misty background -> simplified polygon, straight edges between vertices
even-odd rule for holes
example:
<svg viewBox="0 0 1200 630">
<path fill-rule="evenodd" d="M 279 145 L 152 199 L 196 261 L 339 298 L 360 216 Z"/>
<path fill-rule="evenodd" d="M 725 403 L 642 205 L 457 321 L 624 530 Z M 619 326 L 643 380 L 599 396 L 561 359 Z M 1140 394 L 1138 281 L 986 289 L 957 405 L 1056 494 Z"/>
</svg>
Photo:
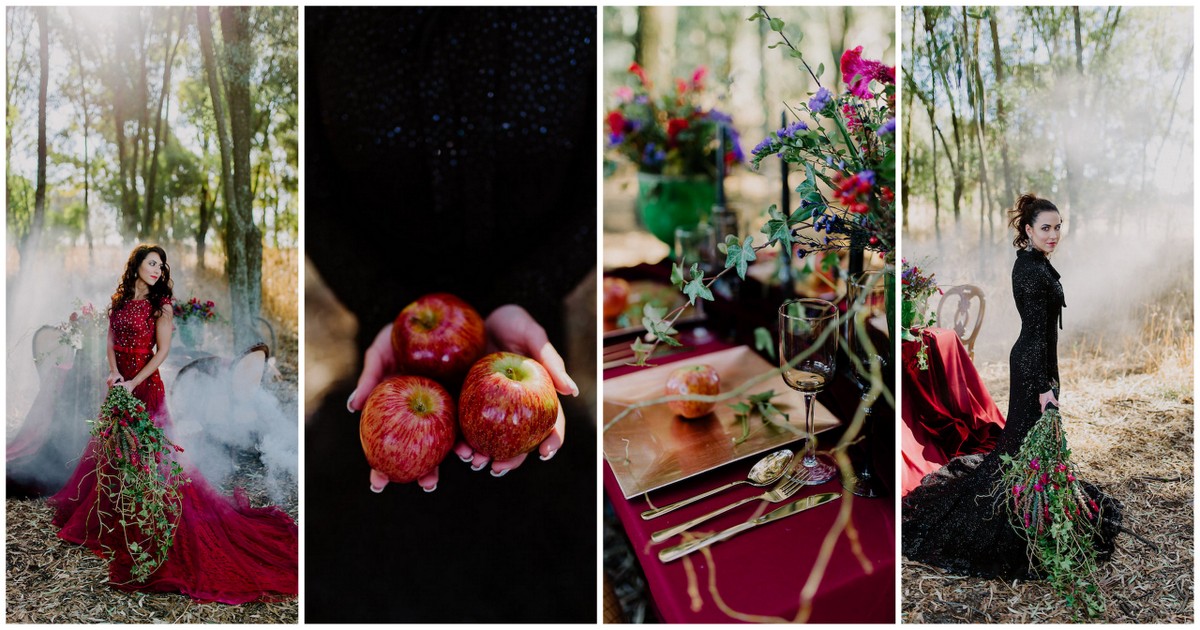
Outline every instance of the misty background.
<svg viewBox="0 0 1200 630">
<path fill-rule="evenodd" d="M 213 300 L 219 320 L 198 325 L 195 349 L 182 344 L 179 317 L 163 375 L 175 429 L 169 431 L 213 485 L 269 482 L 263 493 L 295 512 L 298 457 L 297 337 L 298 333 L 298 9 L 294 7 L 11 7 L 6 10 L 6 430 L 9 449 L 28 421 L 46 423 L 48 444 L 78 441 L 103 402 L 106 370 L 103 335 L 83 336 L 79 349 L 56 344 L 56 369 L 35 363 L 32 342 L 38 328 L 63 324 L 86 303 L 105 314 L 131 249 L 141 241 L 161 244 L 171 267 L 176 301 Z M 174 389 L 176 375 L 192 360 L 210 355 L 230 363 L 257 341 L 267 342 L 272 359 L 260 389 L 240 392 L 227 373 L 211 380 L 193 379 L 183 391 Z M 67 378 L 39 378 L 39 367 L 51 376 L 66 370 Z"/>
<path fill-rule="evenodd" d="M 1191 365 L 1193 237 L 1193 13 L 1187 7 L 908 7 L 903 10 L 903 193 L 903 257 L 934 274 L 941 287 L 971 283 L 984 289 L 988 307 L 976 348 L 976 362 L 1005 361 L 1021 326 L 1011 295 L 1011 270 L 1015 255 L 1006 213 L 1020 193 L 1031 192 L 1054 202 L 1062 212 L 1064 237 L 1052 261 L 1061 274 L 1067 302 L 1060 351 L 1066 357 L 1073 349 L 1135 363 L 1177 351 Z"/>
</svg>

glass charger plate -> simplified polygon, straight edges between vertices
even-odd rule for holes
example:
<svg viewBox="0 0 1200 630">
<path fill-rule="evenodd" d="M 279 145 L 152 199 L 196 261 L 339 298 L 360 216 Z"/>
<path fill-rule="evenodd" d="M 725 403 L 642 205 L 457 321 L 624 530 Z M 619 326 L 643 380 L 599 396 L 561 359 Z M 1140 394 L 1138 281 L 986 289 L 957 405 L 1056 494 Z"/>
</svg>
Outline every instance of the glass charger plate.
<svg viewBox="0 0 1200 630">
<path fill-rule="evenodd" d="M 688 421 L 672 412 L 665 403 L 633 410 L 603 433 L 604 456 L 627 499 L 697 475 L 731 462 L 772 450 L 800 439 L 804 428 L 803 396 L 786 385 L 780 375 L 748 388 L 743 397 L 720 402 L 711 414 Z M 671 372 L 686 365 L 709 364 L 721 375 L 721 392 L 727 392 L 774 367 L 745 345 L 673 363 L 640 370 L 604 381 L 604 420 L 605 426 L 632 404 L 664 397 L 665 384 Z M 756 413 L 751 415 L 749 436 L 742 442 L 743 426 L 729 405 L 768 390 L 777 392 L 772 403 L 788 416 L 792 430 L 766 422 Z M 814 409 L 815 428 L 818 433 L 837 426 L 839 422 L 834 415 L 817 402 Z"/>
</svg>

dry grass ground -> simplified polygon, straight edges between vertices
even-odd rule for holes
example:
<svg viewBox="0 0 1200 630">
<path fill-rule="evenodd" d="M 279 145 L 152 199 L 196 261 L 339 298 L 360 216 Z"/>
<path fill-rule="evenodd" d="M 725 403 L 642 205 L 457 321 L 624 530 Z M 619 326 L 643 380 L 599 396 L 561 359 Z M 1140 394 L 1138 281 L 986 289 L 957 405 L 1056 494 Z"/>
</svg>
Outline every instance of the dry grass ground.
<svg viewBox="0 0 1200 630">
<path fill-rule="evenodd" d="M 1128 347 L 1120 350 L 1121 360 L 1102 359 L 1099 348 L 1068 347 L 1059 366 L 1065 393 L 1061 399 L 1073 456 L 1085 477 L 1124 503 L 1124 524 L 1146 541 L 1122 533 L 1112 560 L 1101 566 L 1097 579 L 1107 599 L 1107 611 L 1099 621 L 1117 623 L 1192 623 L 1194 619 L 1193 547 L 1193 418 L 1192 334 L 1190 330 L 1178 335 L 1160 335 L 1154 347 Z M 1008 582 L 948 575 L 937 569 L 905 560 L 902 565 L 902 620 L 907 623 L 1071 623 L 1071 612 L 1047 584 L 1039 581 Z M 1001 411 L 1007 408 L 1008 364 L 991 363 L 978 366 Z"/>
</svg>

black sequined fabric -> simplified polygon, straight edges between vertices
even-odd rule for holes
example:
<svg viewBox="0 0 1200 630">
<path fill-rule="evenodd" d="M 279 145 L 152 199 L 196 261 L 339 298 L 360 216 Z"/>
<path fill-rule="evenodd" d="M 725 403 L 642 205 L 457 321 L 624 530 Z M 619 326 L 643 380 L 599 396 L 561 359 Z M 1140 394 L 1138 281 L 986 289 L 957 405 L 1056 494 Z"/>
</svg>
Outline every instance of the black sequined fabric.
<svg viewBox="0 0 1200 630">
<path fill-rule="evenodd" d="M 504 303 L 519 303 L 545 324 L 557 329 L 557 303 L 595 264 L 595 238 L 597 153 L 595 8 L 589 7 L 313 7 L 306 11 L 307 118 L 306 151 L 306 251 L 339 298 L 359 317 L 362 340 L 367 342 L 413 298 L 432 291 L 453 291 L 485 314 Z"/>
<path fill-rule="evenodd" d="M 1057 339 L 1065 301 L 1059 274 L 1041 252 L 1020 250 L 1012 272 L 1013 293 L 1021 320 L 1022 330 L 1010 354 L 1010 398 L 1006 424 L 995 450 L 988 454 L 959 457 L 922 480 L 922 484 L 904 498 L 902 512 L 902 551 L 908 559 L 936 566 L 956 574 L 1007 579 L 1037 577 L 1029 563 L 1026 542 L 1011 525 L 1003 500 L 1005 495 L 997 487 L 1000 478 L 1001 454 L 1014 454 L 1041 415 L 1039 395 L 1052 389 L 1058 392 Z M 1091 484 L 1083 483 L 1084 490 L 1101 506 L 1101 521 L 1095 539 L 1102 561 L 1110 557 L 1121 520 L 1121 504 Z"/>
<path fill-rule="evenodd" d="M 306 96 L 305 251 L 333 292 L 359 320 L 359 352 L 413 299 L 431 292 L 450 292 L 472 304 L 484 316 L 508 302 L 521 305 L 544 327 L 557 350 L 570 360 L 564 325 L 563 298 L 595 268 L 599 121 L 596 96 L 596 9 L 592 7 L 489 7 L 308 7 L 305 11 Z M 501 480 L 472 469 L 451 453 L 440 466 L 437 491 L 426 494 L 415 484 L 391 484 L 379 495 L 368 490 L 368 469 L 358 434 L 358 417 L 344 407 L 354 383 L 341 383 L 307 414 L 305 457 L 305 609 L 308 622 L 593 623 L 596 617 L 596 451 L 594 413 L 580 398 L 561 397 L 566 421 L 566 441 L 553 458 L 543 463 L 535 452 Z"/>
</svg>

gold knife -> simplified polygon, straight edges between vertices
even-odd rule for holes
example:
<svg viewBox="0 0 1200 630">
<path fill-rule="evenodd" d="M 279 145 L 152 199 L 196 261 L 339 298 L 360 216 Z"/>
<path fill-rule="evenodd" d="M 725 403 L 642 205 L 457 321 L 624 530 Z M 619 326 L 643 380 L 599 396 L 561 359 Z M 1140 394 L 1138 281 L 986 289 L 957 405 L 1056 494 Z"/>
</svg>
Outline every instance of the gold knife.
<svg viewBox="0 0 1200 630">
<path fill-rule="evenodd" d="M 726 540 L 755 527 L 792 515 L 837 499 L 841 497 L 841 493 L 822 493 L 795 501 L 759 517 L 731 527 L 717 533 L 701 538 L 689 541 L 660 551 L 658 557 L 663 562 L 669 562 L 702 548 L 721 541 Z"/>
</svg>

